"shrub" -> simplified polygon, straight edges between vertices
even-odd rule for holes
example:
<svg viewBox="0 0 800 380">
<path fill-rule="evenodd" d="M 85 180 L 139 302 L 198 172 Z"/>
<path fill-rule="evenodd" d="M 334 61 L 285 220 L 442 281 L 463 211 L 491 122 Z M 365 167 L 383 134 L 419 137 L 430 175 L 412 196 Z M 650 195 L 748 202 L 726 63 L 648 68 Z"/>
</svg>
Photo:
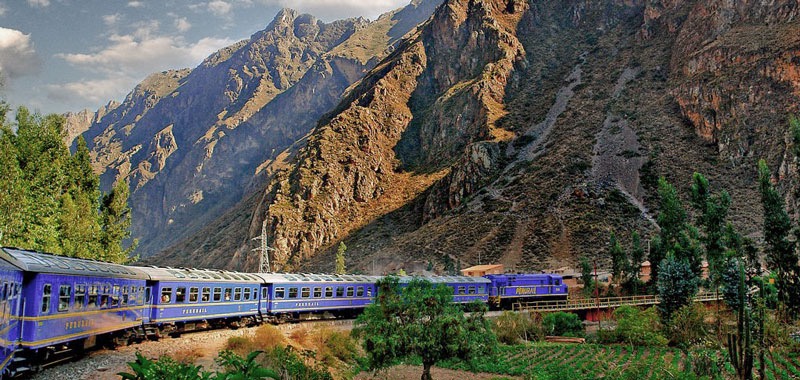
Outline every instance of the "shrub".
<svg viewBox="0 0 800 380">
<path fill-rule="evenodd" d="M 270 325 L 264 325 L 255 330 L 254 339 L 255 343 L 260 350 L 268 350 L 280 345 L 284 347 L 287 343 L 283 333 L 274 326 Z"/>
<path fill-rule="evenodd" d="M 252 339 L 246 336 L 235 336 L 228 338 L 225 347 L 226 350 L 229 350 L 241 355 L 244 355 L 255 350 L 255 345 L 252 340 Z"/>
<path fill-rule="evenodd" d="M 197 347 L 190 348 L 179 350 L 170 355 L 172 359 L 179 363 L 188 364 L 194 363 L 200 357 L 204 356 L 201 348 Z"/>
<path fill-rule="evenodd" d="M 643 311 L 631 306 L 622 306 L 614 311 L 613 316 L 617 320 L 616 335 L 619 337 L 620 341 L 634 345 L 653 346 L 665 346 L 667 343 L 667 339 L 659 333 L 660 329 L 660 325 L 658 313 L 654 307 L 648 309 Z"/>
<path fill-rule="evenodd" d="M 709 329 L 705 320 L 708 314 L 704 307 L 698 303 L 693 303 L 679 308 L 673 315 L 668 327 L 670 341 L 677 346 L 685 348 L 702 343 L 708 337 Z"/>
<path fill-rule="evenodd" d="M 128 380 L 159 380 L 163 379 L 184 380 L 198 380 L 211 378 L 211 373 L 203 371 L 201 367 L 190 364 L 185 364 L 179 363 L 167 356 L 165 356 L 156 361 L 145 358 L 140 352 L 136 352 L 136 361 L 128 363 L 133 373 L 121 372 L 117 374 L 123 379 Z"/>
<path fill-rule="evenodd" d="M 331 380 L 334 378 L 327 369 L 319 365 L 313 366 L 306 364 L 304 359 L 287 347 L 277 346 L 270 351 L 265 352 L 262 361 L 266 367 L 275 369 L 281 376 L 281 378 L 288 378 L 296 380 Z"/>
<path fill-rule="evenodd" d="M 351 362 L 356 357 L 357 351 L 357 346 L 354 340 L 348 335 L 342 332 L 336 331 L 332 331 L 327 337 L 325 341 L 325 349 L 335 357 L 344 362 Z"/>
<path fill-rule="evenodd" d="M 560 336 L 582 337 L 585 335 L 582 323 L 577 314 L 562 312 L 557 312 L 544 315 L 543 324 L 545 331 L 551 335 Z"/>
</svg>

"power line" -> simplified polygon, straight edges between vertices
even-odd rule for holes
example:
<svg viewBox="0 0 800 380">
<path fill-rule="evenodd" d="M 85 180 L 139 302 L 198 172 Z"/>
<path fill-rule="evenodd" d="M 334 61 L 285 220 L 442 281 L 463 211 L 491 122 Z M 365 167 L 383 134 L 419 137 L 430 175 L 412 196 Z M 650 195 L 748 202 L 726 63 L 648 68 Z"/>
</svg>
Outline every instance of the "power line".
<svg viewBox="0 0 800 380">
<path fill-rule="evenodd" d="M 253 240 L 261 240 L 260 247 L 252 250 L 255 251 L 260 252 L 259 258 L 259 262 L 258 273 L 271 273 L 269 254 L 269 251 L 274 251 L 275 249 L 268 246 L 267 227 L 267 220 L 265 219 L 262 224 L 262 228 L 261 235 L 252 239 Z"/>
</svg>

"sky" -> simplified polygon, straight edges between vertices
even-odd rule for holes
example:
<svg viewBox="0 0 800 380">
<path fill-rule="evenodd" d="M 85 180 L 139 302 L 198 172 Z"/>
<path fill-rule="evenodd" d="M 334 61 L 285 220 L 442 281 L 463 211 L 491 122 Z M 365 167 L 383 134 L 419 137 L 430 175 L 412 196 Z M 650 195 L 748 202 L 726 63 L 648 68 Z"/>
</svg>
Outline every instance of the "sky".
<svg viewBox="0 0 800 380">
<path fill-rule="evenodd" d="M 0 97 L 15 107 L 22 105 L 42 113 L 61 113 L 86 109 L 95 110 L 112 100 L 121 101 L 137 84 L 151 73 L 196 66 L 206 57 L 221 48 L 246 38 L 267 26 L 281 8 L 287 7 L 313 15 L 325 22 L 344 18 L 360 16 L 375 20 L 380 14 L 407 4 L 410 0 L 97 0 L 0 0 Z"/>
</svg>

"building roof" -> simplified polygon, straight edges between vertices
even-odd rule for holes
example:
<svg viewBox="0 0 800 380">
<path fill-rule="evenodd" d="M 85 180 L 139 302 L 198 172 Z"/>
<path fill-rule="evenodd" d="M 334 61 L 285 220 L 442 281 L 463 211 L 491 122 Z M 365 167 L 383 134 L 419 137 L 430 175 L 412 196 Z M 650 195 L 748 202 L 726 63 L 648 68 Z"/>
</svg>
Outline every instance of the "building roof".
<svg viewBox="0 0 800 380">
<path fill-rule="evenodd" d="M 495 269 L 499 268 L 503 268 L 503 264 L 491 264 L 489 265 L 477 265 L 463 269 L 461 271 L 462 273 L 468 271 L 486 271 Z"/>
</svg>

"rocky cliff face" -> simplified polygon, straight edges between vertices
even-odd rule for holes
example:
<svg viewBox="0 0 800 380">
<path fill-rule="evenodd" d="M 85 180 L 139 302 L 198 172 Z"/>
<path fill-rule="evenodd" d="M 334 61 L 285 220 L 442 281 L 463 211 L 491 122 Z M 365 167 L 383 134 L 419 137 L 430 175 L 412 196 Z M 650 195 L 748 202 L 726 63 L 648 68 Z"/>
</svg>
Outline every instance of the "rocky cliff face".
<svg viewBox="0 0 800 380">
<path fill-rule="evenodd" d="M 186 254 L 214 257 L 215 263 L 252 270 L 257 261 L 246 238 L 258 236 L 265 220 L 278 269 L 331 270 L 335 246 L 342 240 L 348 245 L 348 268 L 365 271 L 424 270 L 430 264 L 439 269 L 455 259 L 467 265 L 497 261 L 515 269 L 538 270 L 572 264 L 582 255 L 596 256 L 601 266 L 609 264 L 606 245 L 612 230 L 625 242 L 634 229 L 647 236 L 654 230 L 655 180 L 662 175 L 683 189 L 694 171 L 706 173 L 716 188 L 726 188 L 733 196 L 732 220 L 747 234 L 757 237 L 761 218 L 755 187 L 755 161 L 762 156 L 785 166 L 796 158 L 786 156 L 785 119 L 798 105 L 798 2 L 791 0 L 730 2 L 718 0 L 593 0 L 587 1 L 447 0 L 431 19 L 350 89 L 333 111 L 325 115 L 308 137 L 263 166 L 269 180 L 262 197 L 249 197 L 196 237 L 166 251 L 163 262 L 174 263 Z M 222 237 L 216 232 L 233 224 L 250 236 Z"/>
<path fill-rule="evenodd" d="M 134 89 L 122 104 L 94 116 L 91 127 L 84 135 L 89 142 L 96 168 L 102 175 L 102 185 L 108 187 L 119 179 L 128 181 L 133 191 L 130 200 L 133 211 L 133 235 L 141 240 L 139 254 L 146 257 L 195 232 L 241 200 L 247 191 L 269 174 L 264 170 L 286 149 L 309 132 L 319 118 L 334 106 L 346 88 L 360 78 L 409 30 L 429 16 L 439 1 L 433 0 L 419 2 L 386 15 L 373 23 L 359 18 L 325 24 L 311 16 L 286 9 L 279 13 L 266 29 L 212 55 L 196 68 L 154 74 Z"/>
</svg>

